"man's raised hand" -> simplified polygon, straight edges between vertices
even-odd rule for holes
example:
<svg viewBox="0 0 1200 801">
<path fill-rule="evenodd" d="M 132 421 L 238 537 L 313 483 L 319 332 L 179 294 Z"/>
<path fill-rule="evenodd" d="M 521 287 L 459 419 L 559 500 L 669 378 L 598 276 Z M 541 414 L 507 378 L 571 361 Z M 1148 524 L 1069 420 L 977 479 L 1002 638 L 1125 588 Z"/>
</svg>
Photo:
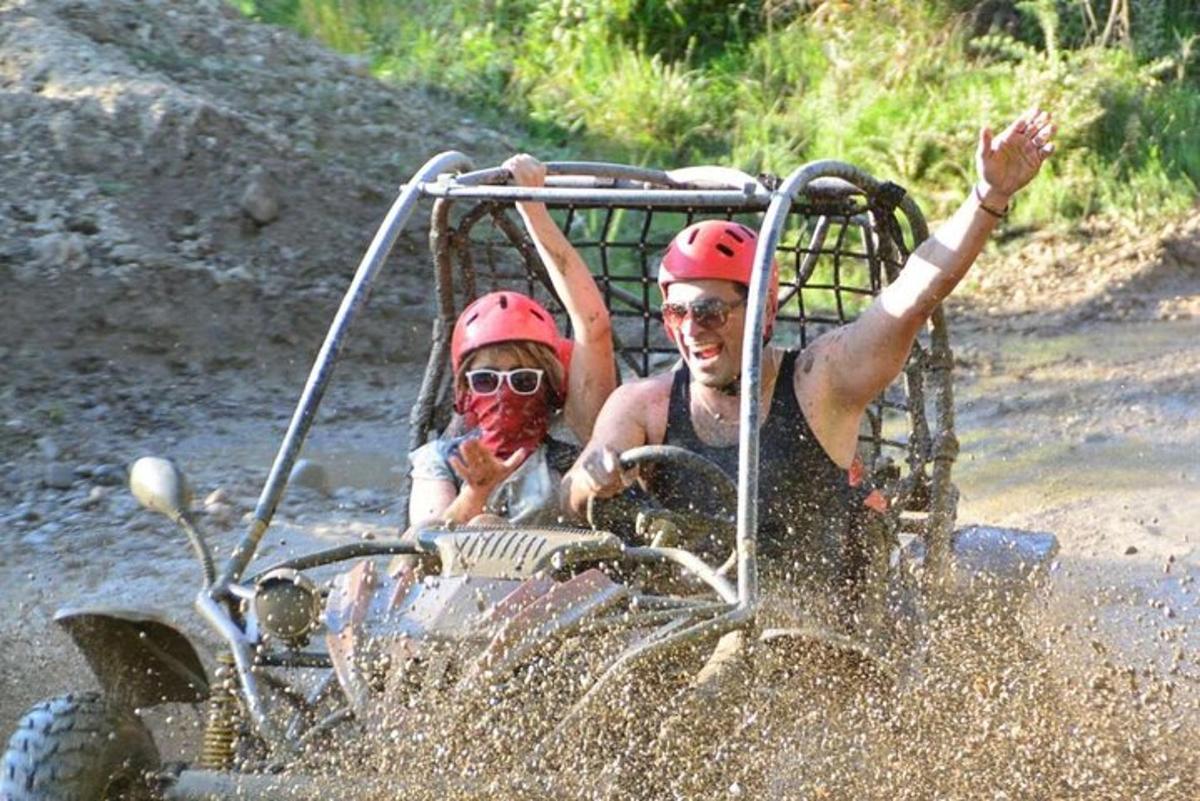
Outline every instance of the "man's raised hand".
<svg viewBox="0 0 1200 801">
<path fill-rule="evenodd" d="M 999 201 L 1004 206 L 1010 197 L 1030 182 L 1038 173 L 1044 160 L 1054 152 L 1055 146 L 1052 140 L 1056 129 L 1050 113 L 1034 106 L 995 136 L 988 126 L 981 129 L 976 158 L 976 165 L 980 180 L 979 194 Z"/>
</svg>

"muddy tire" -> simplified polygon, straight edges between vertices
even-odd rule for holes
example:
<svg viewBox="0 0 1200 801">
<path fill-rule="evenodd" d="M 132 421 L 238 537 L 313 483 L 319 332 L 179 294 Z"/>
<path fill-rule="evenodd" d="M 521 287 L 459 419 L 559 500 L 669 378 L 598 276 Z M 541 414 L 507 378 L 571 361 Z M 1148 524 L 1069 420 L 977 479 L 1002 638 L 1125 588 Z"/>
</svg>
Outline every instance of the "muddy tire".
<svg viewBox="0 0 1200 801">
<path fill-rule="evenodd" d="M 153 797 L 144 775 L 161 764 L 157 747 L 143 722 L 130 710 L 107 702 L 99 693 L 89 692 L 56 697 L 39 703 L 26 713 L 9 741 L 0 776 L 0 797 L 7 801 L 109 801 L 117 799 L 147 799 Z"/>
</svg>

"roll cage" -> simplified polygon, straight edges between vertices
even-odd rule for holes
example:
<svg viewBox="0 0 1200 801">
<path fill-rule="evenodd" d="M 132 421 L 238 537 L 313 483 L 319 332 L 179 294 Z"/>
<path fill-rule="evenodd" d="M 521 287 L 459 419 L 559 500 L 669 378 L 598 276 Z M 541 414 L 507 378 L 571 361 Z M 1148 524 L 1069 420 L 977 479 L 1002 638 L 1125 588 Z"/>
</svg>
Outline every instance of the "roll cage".
<svg viewBox="0 0 1200 801">
<path fill-rule="evenodd" d="M 357 269 L 314 362 L 247 529 L 215 581 L 200 592 L 195 607 L 227 642 L 250 717 L 269 740 L 280 741 L 267 715 L 254 666 L 262 660 L 231 611 L 247 590 L 242 579 L 274 514 L 347 336 L 398 236 L 422 201 L 431 201 L 430 236 L 437 307 L 430 354 L 411 417 L 410 446 L 419 445 L 449 420 L 452 390 L 449 363 L 449 337 L 459 311 L 479 294 L 499 288 L 519 289 L 543 301 L 565 324 L 565 315 L 532 244 L 510 209 L 516 201 L 544 201 L 593 271 L 612 315 L 616 354 L 625 377 L 643 376 L 672 362 L 675 354 L 661 327 L 655 276 L 658 256 L 675 233 L 694 220 L 713 217 L 738 220 L 760 231 L 748 299 L 747 324 L 754 334 L 744 339 L 739 458 L 735 588 L 685 550 L 625 546 L 624 559 L 673 562 L 701 577 L 726 601 L 715 616 L 700 615 L 689 625 L 628 650 L 610 669 L 613 675 L 657 649 L 742 627 L 753 619 L 759 595 L 756 551 L 759 427 L 766 267 L 775 253 L 782 267 L 775 341 L 801 348 L 823 330 L 850 322 L 899 271 L 913 246 L 928 236 L 924 218 L 904 190 L 841 162 L 823 161 L 804 165 L 782 180 L 768 176 L 753 179 L 723 168 L 696 168 L 667 172 L 612 164 L 577 162 L 548 163 L 545 187 L 516 187 L 502 168 L 474 170 L 468 157 L 450 150 L 431 159 L 401 189 Z M 924 538 L 927 575 L 937 576 L 947 561 L 957 497 L 949 476 L 955 452 L 950 352 L 943 313 L 939 308 L 914 346 L 902 376 L 869 406 L 860 452 L 890 502 L 885 524 Z M 421 544 L 390 541 L 352 543 L 284 563 L 296 569 L 374 555 L 422 552 Z"/>
<path fill-rule="evenodd" d="M 750 180 L 733 170 L 694 168 L 669 172 L 605 163 L 549 162 L 545 187 L 514 187 L 502 167 L 472 171 L 470 159 L 452 150 L 430 159 L 401 190 L 358 268 L 316 359 L 245 534 L 216 583 L 217 590 L 241 577 L 276 509 L 348 331 L 399 234 L 421 201 L 432 201 L 430 235 L 437 304 L 430 355 L 411 415 L 410 446 L 415 448 L 446 423 L 450 414 L 449 339 L 458 312 L 481 293 L 502 288 L 517 289 L 538 298 L 565 323 L 565 315 L 533 246 L 511 207 L 518 200 L 542 201 L 558 216 L 564 232 L 592 269 L 612 315 L 616 354 L 624 376 L 643 376 L 672 362 L 675 352 L 662 330 L 655 281 L 657 259 L 674 233 L 694 220 L 715 217 L 741 221 L 760 231 L 746 319 L 755 335 L 745 337 L 739 450 L 738 581 L 740 606 L 751 607 L 758 595 L 753 543 L 757 526 L 758 439 L 765 295 L 764 269 L 774 253 L 782 265 L 775 342 L 802 348 L 823 330 L 850 322 L 898 273 L 912 248 L 929 234 L 921 211 L 903 189 L 842 162 L 820 161 L 804 165 L 782 180 L 768 175 Z M 869 406 L 859 452 L 889 502 L 888 522 L 925 540 L 929 568 L 936 572 L 946 558 L 958 498 L 949 476 L 957 450 L 953 416 L 952 361 L 944 314 L 940 306 L 914 347 L 901 377 Z"/>
</svg>

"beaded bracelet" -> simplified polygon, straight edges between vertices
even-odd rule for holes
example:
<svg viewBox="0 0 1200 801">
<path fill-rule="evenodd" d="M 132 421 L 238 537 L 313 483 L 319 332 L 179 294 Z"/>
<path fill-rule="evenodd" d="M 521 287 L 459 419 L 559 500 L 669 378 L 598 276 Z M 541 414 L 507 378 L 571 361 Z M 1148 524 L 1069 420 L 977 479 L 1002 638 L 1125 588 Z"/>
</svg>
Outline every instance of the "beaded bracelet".
<svg viewBox="0 0 1200 801">
<path fill-rule="evenodd" d="M 997 210 L 985 204 L 983 195 L 980 191 L 978 184 L 973 185 L 973 191 L 977 204 L 981 210 L 997 219 L 1001 219 L 1005 217 L 1009 209 L 1008 204 L 1001 210 Z"/>
</svg>

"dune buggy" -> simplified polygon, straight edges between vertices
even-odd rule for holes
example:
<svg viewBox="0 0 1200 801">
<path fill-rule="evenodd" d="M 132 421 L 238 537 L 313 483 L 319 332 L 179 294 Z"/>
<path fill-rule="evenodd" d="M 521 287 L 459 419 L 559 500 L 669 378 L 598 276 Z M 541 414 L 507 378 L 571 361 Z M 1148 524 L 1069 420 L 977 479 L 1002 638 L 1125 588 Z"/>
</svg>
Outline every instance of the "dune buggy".
<svg viewBox="0 0 1200 801">
<path fill-rule="evenodd" d="M 216 657 L 206 661 L 185 635 L 157 615 L 99 607 L 63 610 L 56 617 L 89 661 L 103 692 L 62 695 L 32 708 L 10 739 L 1 780 L 6 799 L 104 798 L 148 794 L 175 799 L 344 797 L 395 780 L 395 789 L 431 786 L 395 761 L 369 758 L 386 745 L 424 743 L 435 760 L 454 767 L 436 779 L 469 786 L 479 778 L 479 758 L 515 758 L 538 772 L 568 740 L 599 743 L 598 775 L 622 771 L 605 762 L 640 725 L 664 732 L 633 713 L 620 725 L 588 726 L 597 708 L 619 706 L 637 691 L 655 701 L 642 709 L 682 708 L 665 702 L 687 693 L 717 639 L 733 631 L 754 642 L 811 641 L 882 662 L 900 627 L 918 631 L 923 614 L 947 598 L 1003 597 L 1014 603 L 1056 550 L 1054 537 L 978 526 L 955 531 L 956 492 L 950 474 L 957 453 L 948 331 L 940 308 L 916 344 L 902 376 L 871 406 L 861 436 L 861 460 L 888 504 L 873 533 L 861 625 L 835 629 L 810 620 L 767 630 L 760 619 L 760 584 L 755 545 L 765 268 L 774 254 L 783 269 L 775 341 L 801 348 L 821 331 L 852 320 L 899 271 L 913 244 L 927 237 L 925 220 L 903 188 L 829 160 L 805 165 L 782 180 L 710 167 L 667 172 L 600 163 L 552 163 L 545 187 L 517 187 L 502 168 L 476 170 L 461 153 L 435 156 L 403 187 L 362 260 L 320 350 L 243 537 L 219 572 L 189 512 L 183 477 L 168 460 L 144 458 L 131 470 L 131 487 L 145 506 L 168 515 L 184 529 L 202 564 L 205 580 L 194 606 L 222 642 Z M 690 548 L 691 538 L 661 536 L 680 520 L 679 509 L 633 508 L 622 537 L 604 528 L 463 527 L 420 531 L 415 540 L 356 541 L 248 571 L 278 505 L 349 330 L 398 235 L 422 201 L 428 201 L 436 314 L 428 363 L 411 415 L 410 444 L 415 449 L 450 420 L 449 335 L 459 310 L 481 293 L 506 287 L 526 292 L 562 314 L 542 264 L 511 208 L 519 200 L 544 201 L 591 266 L 611 312 L 620 367 L 626 378 L 669 366 L 677 354 L 661 329 L 654 277 L 657 258 L 675 232 L 702 217 L 736 219 L 760 231 L 745 340 L 740 470 L 735 482 L 699 457 L 667 447 L 637 449 L 622 456 L 628 465 L 662 461 L 697 473 L 700 491 L 729 493 L 737 516 L 700 522 L 726 534 L 730 557 L 722 562 Z M 165 768 L 138 710 L 164 703 L 203 704 L 207 711 L 201 751 L 192 763 Z M 313 574 L 341 562 L 353 566 L 323 586 Z M 396 554 L 417 557 L 432 566 L 389 563 Z M 358 751 L 357 761 L 330 755 Z M 920 651 L 910 635 L 905 653 Z"/>
</svg>

